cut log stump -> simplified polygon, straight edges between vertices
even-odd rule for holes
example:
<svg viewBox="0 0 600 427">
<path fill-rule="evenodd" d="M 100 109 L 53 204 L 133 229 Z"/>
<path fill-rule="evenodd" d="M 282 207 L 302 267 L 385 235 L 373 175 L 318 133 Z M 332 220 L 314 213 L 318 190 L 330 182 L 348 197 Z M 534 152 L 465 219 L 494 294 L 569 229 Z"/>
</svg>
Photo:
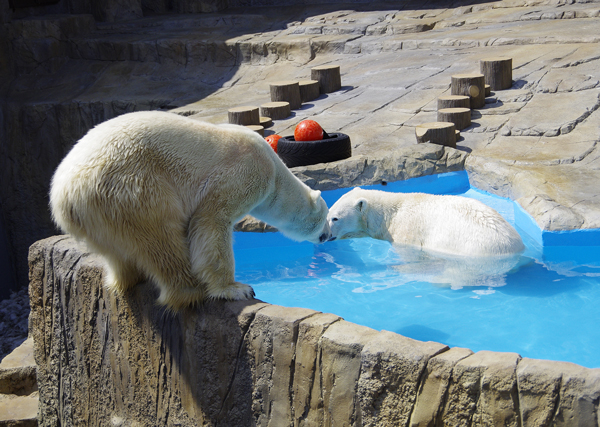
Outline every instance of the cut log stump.
<svg viewBox="0 0 600 427">
<path fill-rule="evenodd" d="M 491 95 L 491 88 L 489 84 L 486 84 L 485 87 L 485 96 L 487 97 Z"/>
<path fill-rule="evenodd" d="M 291 110 L 298 110 L 301 106 L 301 101 L 299 85 L 299 81 L 281 81 L 279 82 L 271 83 L 270 88 L 271 102 L 288 102 Z"/>
<path fill-rule="evenodd" d="M 416 126 L 415 131 L 417 143 L 424 143 L 428 142 L 451 147 L 456 149 L 456 129 L 454 123 L 444 122 L 433 122 L 429 123 L 424 123 Z"/>
<path fill-rule="evenodd" d="M 336 65 L 324 65 L 311 68 L 311 79 L 319 81 L 320 89 L 320 93 L 330 93 L 339 90 L 341 87 L 341 81 L 340 66 Z"/>
<path fill-rule="evenodd" d="M 319 81 L 315 80 L 302 80 L 304 81 L 299 81 L 299 85 L 301 100 L 303 103 L 314 100 L 319 97 L 320 93 L 320 86 Z"/>
<path fill-rule="evenodd" d="M 449 122 L 454 124 L 456 129 L 459 130 L 465 129 L 471 125 L 471 110 L 468 108 L 447 108 L 438 110 L 437 114 L 437 118 L 438 122 Z"/>
<path fill-rule="evenodd" d="M 279 120 L 284 119 L 290 116 L 291 112 L 290 103 L 286 101 L 280 101 L 267 103 L 261 105 L 261 115 L 269 117 L 274 120 Z"/>
<path fill-rule="evenodd" d="M 470 109 L 482 108 L 485 104 L 485 78 L 483 74 L 460 74 L 451 76 L 451 95 L 462 95 L 470 97 Z"/>
<path fill-rule="evenodd" d="M 230 124 L 234 124 L 246 126 L 247 125 L 257 125 L 260 123 L 259 112 L 259 108 L 254 106 L 242 106 L 238 107 L 232 108 L 228 110 L 228 119 Z"/>
<path fill-rule="evenodd" d="M 494 91 L 507 89 L 512 86 L 512 58 L 498 57 L 493 57 L 480 60 L 480 71 L 485 77 L 485 82 L 490 85 L 490 89 Z"/>
<path fill-rule="evenodd" d="M 262 136 L 264 136 L 264 127 L 260 125 L 247 125 L 246 127 L 256 132 Z"/>
<path fill-rule="evenodd" d="M 449 95 L 447 96 L 443 96 L 438 98 L 437 109 L 439 110 L 449 108 L 470 108 L 470 97 L 463 95 Z"/>
<path fill-rule="evenodd" d="M 262 116 L 258 119 L 260 119 L 260 126 L 264 127 L 262 128 L 267 128 L 272 126 L 273 124 L 272 120 L 270 117 Z"/>
</svg>

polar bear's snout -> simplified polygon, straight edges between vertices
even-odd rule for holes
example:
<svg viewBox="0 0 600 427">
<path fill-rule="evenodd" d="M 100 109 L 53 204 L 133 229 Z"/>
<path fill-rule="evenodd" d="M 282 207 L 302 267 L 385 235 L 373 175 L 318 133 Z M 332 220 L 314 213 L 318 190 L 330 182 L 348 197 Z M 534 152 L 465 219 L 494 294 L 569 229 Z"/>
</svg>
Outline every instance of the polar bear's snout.
<svg viewBox="0 0 600 427">
<path fill-rule="evenodd" d="M 324 223 L 323 230 L 322 228 L 321 233 L 319 236 L 319 243 L 323 243 L 329 241 L 331 237 L 331 230 L 328 222 L 327 219 Z"/>
</svg>

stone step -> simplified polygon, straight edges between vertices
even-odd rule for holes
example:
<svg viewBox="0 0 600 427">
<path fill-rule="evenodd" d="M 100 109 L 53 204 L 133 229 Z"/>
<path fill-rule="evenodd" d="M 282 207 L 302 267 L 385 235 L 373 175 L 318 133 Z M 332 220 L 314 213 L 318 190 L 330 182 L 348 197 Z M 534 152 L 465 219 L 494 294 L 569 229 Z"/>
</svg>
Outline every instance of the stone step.
<svg viewBox="0 0 600 427">
<path fill-rule="evenodd" d="M 25 396 L 20 396 L 9 394 L 0 394 L 0 427 L 38 427 L 37 415 L 39 399 L 37 391 Z"/>
<path fill-rule="evenodd" d="M 317 54 L 334 53 L 374 53 L 399 50 L 442 48 L 450 46 L 473 47 L 502 44 L 561 43 L 577 43 L 581 37 L 564 35 L 539 39 L 535 37 L 499 37 L 495 30 L 483 38 L 466 31 L 456 38 L 437 38 L 433 35 L 424 38 L 423 33 L 434 33 L 437 27 L 485 24 L 492 25 L 494 20 L 482 12 L 475 21 L 468 21 L 471 14 L 455 16 L 441 13 L 426 19 L 420 19 L 400 13 L 389 19 L 384 12 L 362 13 L 356 21 L 338 21 L 334 15 L 297 21 L 294 14 L 275 15 L 267 10 L 260 13 L 232 13 L 153 16 L 127 21 L 103 23 L 94 21 L 91 15 L 64 15 L 14 20 L 8 24 L 8 35 L 16 60 L 17 72 L 51 74 L 59 71 L 68 58 L 84 60 L 171 63 L 181 66 L 195 66 L 212 63 L 219 67 L 231 67 L 246 63 L 260 64 L 284 60 L 307 62 Z M 512 18 L 528 22 L 594 18 L 600 13 L 598 5 L 570 5 L 558 15 L 542 11 L 540 15 L 517 16 Z M 596 42 L 597 38 L 592 33 L 588 41 Z"/>
<path fill-rule="evenodd" d="M 33 355 L 33 338 L 28 339 L 0 362 L 0 427 L 34 427 L 38 425 L 37 416 L 39 399 L 39 395 L 37 390 L 36 367 Z"/>
<path fill-rule="evenodd" d="M 0 362 L 0 394 L 28 395 L 37 390 L 36 367 L 33 355 L 33 339 L 30 337 Z"/>
</svg>

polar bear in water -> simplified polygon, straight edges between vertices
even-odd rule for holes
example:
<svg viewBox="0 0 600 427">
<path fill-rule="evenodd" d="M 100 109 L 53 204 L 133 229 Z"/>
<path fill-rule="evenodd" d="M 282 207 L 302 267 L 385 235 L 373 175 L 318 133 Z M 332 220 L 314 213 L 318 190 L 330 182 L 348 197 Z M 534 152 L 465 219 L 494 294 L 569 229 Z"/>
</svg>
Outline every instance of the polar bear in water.
<svg viewBox="0 0 600 427">
<path fill-rule="evenodd" d="M 490 256 L 516 254 L 525 250 L 520 235 L 498 212 L 479 201 L 465 197 L 432 195 L 420 193 L 392 193 L 383 191 L 355 188 L 339 199 L 331 208 L 328 215 L 328 220 L 331 231 L 330 240 L 360 237 L 370 237 L 402 245 L 409 245 L 441 253 L 465 256 Z"/>
<path fill-rule="evenodd" d="M 417 193 L 394 193 L 356 188 L 340 198 L 331 208 L 328 215 L 328 220 L 332 234 L 329 240 L 368 237 L 392 242 L 403 263 L 393 268 L 402 274 L 402 282 L 423 281 L 459 288 L 466 286 L 479 286 L 496 287 L 506 285 L 505 274 L 520 267 L 530 260 L 521 256 L 524 246 L 520 235 L 498 212 L 477 200 L 458 196 L 442 196 Z"/>
</svg>

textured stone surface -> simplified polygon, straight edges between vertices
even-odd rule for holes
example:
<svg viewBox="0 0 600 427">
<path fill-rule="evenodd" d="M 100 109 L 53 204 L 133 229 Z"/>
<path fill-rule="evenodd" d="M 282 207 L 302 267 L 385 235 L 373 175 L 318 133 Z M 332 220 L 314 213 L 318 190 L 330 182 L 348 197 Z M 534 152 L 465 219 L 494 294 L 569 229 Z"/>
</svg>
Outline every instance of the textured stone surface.
<svg viewBox="0 0 600 427">
<path fill-rule="evenodd" d="M 31 318 L 40 393 L 40 424 L 45 425 L 129 425 L 137 421 L 141 425 L 193 425 L 205 423 L 215 425 L 246 425 L 251 418 L 250 388 L 252 376 L 246 351 L 242 351 L 244 336 L 256 311 L 266 305 L 256 300 L 232 304 L 218 303 L 198 308 L 197 317 L 186 312 L 176 315 L 166 313 L 155 305 L 157 293 L 150 284 L 137 286 L 128 299 L 118 299 L 106 293 L 100 285 L 102 278 L 102 262 L 99 258 L 83 253 L 72 240 L 58 237 L 32 247 L 30 298 L 36 305 Z"/>
<path fill-rule="evenodd" d="M 166 313 L 155 305 L 157 293 L 150 283 L 142 283 L 124 297 L 111 296 L 101 287 L 102 261 L 66 236 L 56 236 L 33 244 L 30 254 L 32 316 L 31 320 L 38 374 L 40 403 L 39 422 L 45 426 L 94 426 L 98 425 L 143 426 L 168 425 L 258 426 L 393 425 L 428 426 L 541 426 L 597 426 L 600 397 L 600 369 L 588 369 L 569 363 L 524 359 L 514 353 L 474 352 L 431 342 L 420 342 L 393 333 L 351 324 L 336 316 L 305 309 L 274 306 L 256 300 L 241 302 L 213 302 L 175 314 Z"/>
<path fill-rule="evenodd" d="M 432 358 L 428 361 L 416 398 L 415 407 L 412 413 L 409 426 L 414 427 L 427 427 L 442 424 L 442 413 L 445 401 L 448 395 L 448 389 L 452 375 L 453 369 L 457 362 L 473 354 L 472 350 L 461 348 L 453 348 Z"/>
<path fill-rule="evenodd" d="M 442 416 L 442 425 L 453 426 L 486 425 L 519 426 L 517 385 L 515 372 L 520 356 L 513 353 L 497 353 L 482 351 L 461 360 L 454 366 L 448 390 L 448 396 Z"/>
<path fill-rule="evenodd" d="M 360 376 L 358 380 L 358 393 L 360 397 L 360 406 L 362 417 L 361 424 L 365 426 L 396 425 L 407 425 L 411 417 L 415 403 L 418 389 L 429 360 L 433 357 L 448 350 L 447 346 L 441 344 L 430 342 L 425 343 L 413 340 L 391 332 L 383 331 L 373 339 L 369 341 L 362 350 Z"/>
</svg>

